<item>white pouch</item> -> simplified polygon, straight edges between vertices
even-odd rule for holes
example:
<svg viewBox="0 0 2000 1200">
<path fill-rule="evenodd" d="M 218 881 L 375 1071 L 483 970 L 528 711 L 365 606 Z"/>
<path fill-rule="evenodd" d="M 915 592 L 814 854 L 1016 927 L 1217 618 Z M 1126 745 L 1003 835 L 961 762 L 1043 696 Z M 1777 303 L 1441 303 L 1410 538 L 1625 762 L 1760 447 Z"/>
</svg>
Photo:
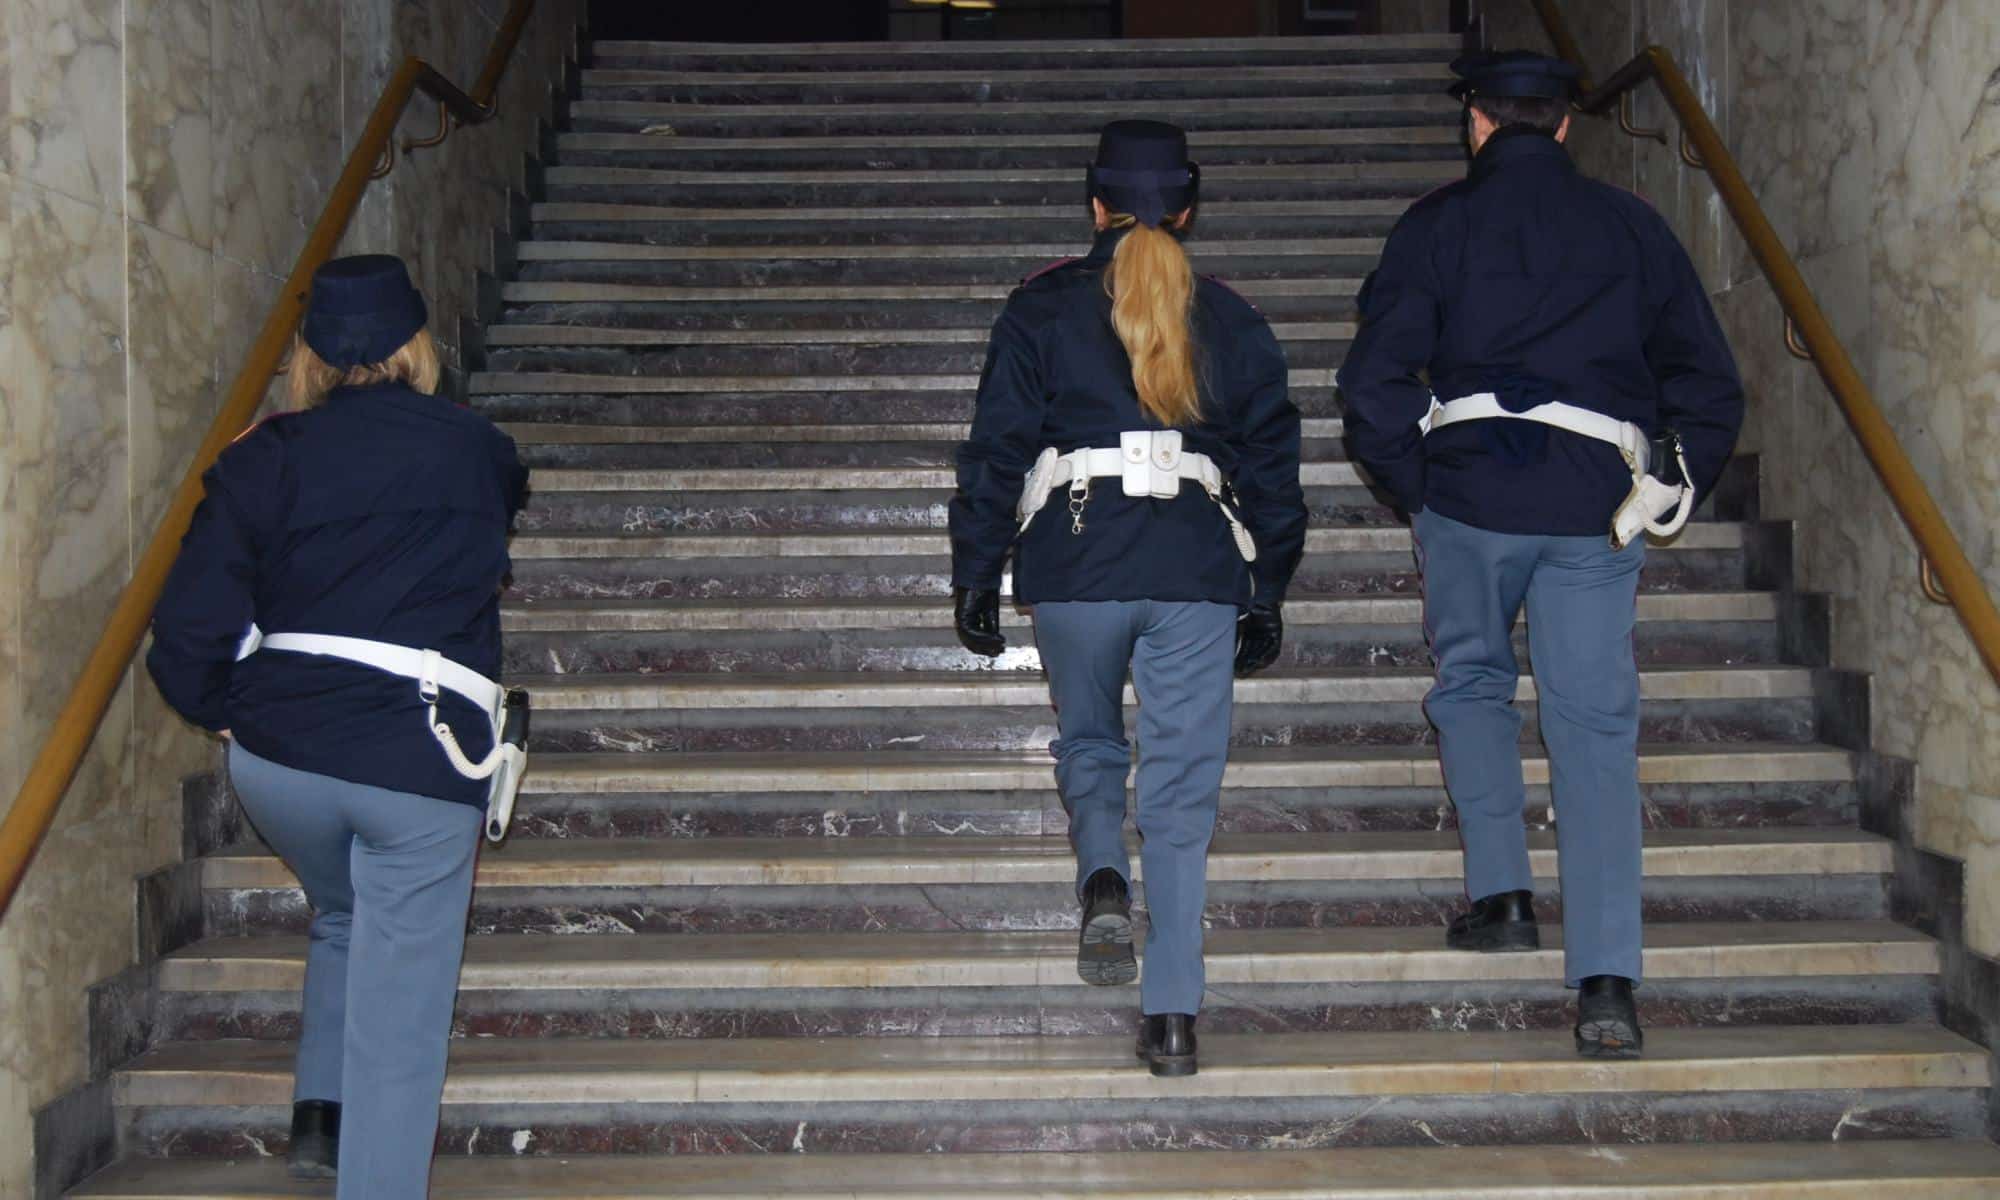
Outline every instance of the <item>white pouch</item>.
<svg viewBox="0 0 2000 1200">
<path fill-rule="evenodd" d="M 1023 492 L 1017 505 L 1017 515 L 1021 531 L 1025 530 L 1033 518 L 1046 503 L 1052 489 L 1052 481 L 1061 456 L 1053 446 L 1042 450 L 1024 480 Z"/>
</svg>

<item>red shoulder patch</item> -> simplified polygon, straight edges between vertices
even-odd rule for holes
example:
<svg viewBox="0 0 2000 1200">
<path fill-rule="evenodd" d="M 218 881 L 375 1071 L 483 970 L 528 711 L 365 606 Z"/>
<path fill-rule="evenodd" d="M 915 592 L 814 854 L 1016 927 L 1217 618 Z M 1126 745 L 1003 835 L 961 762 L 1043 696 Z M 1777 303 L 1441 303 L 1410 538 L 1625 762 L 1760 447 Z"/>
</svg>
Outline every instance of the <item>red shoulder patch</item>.
<svg viewBox="0 0 2000 1200">
<path fill-rule="evenodd" d="M 1023 277 L 1020 282 L 1024 285 L 1067 265 L 1080 261 L 1075 257 L 1067 257 L 1052 262 Z"/>
</svg>

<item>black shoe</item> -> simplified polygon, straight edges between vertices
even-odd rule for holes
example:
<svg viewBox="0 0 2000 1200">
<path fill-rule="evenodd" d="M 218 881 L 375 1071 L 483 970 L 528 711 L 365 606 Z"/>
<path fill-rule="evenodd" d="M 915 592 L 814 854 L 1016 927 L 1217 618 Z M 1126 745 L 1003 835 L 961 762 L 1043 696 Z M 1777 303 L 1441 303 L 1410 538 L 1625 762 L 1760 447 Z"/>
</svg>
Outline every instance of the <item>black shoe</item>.
<svg viewBox="0 0 2000 1200">
<path fill-rule="evenodd" d="M 1078 974 L 1086 984 L 1106 986 L 1128 984 L 1137 978 L 1138 970 L 1134 950 L 1128 885 L 1115 869 L 1099 868 L 1086 879 L 1081 898 L 1083 907 L 1078 954 Z"/>
<path fill-rule="evenodd" d="M 311 1100 L 294 1103 L 288 1160 L 289 1174 L 296 1179 L 332 1179 L 336 1177 L 341 1106 L 338 1102 Z"/>
<path fill-rule="evenodd" d="M 1636 1059 L 1642 1056 L 1644 1041 L 1635 1006 L 1632 981 L 1621 976 L 1599 975 L 1583 978 L 1579 989 L 1578 1020 L 1575 1030 L 1576 1047 L 1580 1055 L 1589 1058 Z"/>
<path fill-rule="evenodd" d="M 1540 949 L 1540 936 L 1532 905 L 1532 891 L 1519 890 L 1487 896 L 1474 902 L 1470 911 L 1454 919 L 1448 928 L 1447 945 L 1453 949 L 1486 953 L 1534 951 Z"/>
<path fill-rule="evenodd" d="M 1197 1074 L 1197 1043 L 1193 1028 L 1196 1017 L 1186 1014 L 1157 1014 L 1145 1016 L 1137 1049 L 1138 1055 L 1147 1061 L 1151 1074 L 1158 1077 L 1185 1077 Z"/>
</svg>

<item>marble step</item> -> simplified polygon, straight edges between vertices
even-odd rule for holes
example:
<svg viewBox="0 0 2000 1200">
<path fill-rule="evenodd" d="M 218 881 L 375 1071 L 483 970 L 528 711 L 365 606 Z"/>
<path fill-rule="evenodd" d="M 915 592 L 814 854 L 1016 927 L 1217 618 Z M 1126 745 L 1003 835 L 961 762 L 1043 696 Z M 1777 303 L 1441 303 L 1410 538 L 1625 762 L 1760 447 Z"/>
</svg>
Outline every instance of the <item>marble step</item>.
<svg viewBox="0 0 2000 1200">
<path fill-rule="evenodd" d="M 716 169 L 1017 169 L 1034 167 L 1075 169 L 1094 152 L 1097 134 L 953 136 L 919 135 L 752 137 L 694 137 L 656 134 L 562 132 L 555 138 L 555 160 L 565 165 L 634 166 Z M 1207 167 L 1293 163 L 1463 161 L 1463 141 L 1457 130 L 1436 123 L 1396 127 L 1199 132 L 1190 135 L 1190 154 Z"/>
<path fill-rule="evenodd" d="M 996 987 L 1081 991 L 1074 934 L 1058 933 L 903 933 L 571 936 L 493 935 L 470 938 L 459 990 L 465 993 L 832 989 L 939 989 L 949 994 Z M 1561 926 L 1549 925 L 1539 953 L 1476 956 L 1446 949 L 1436 929 L 1365 928 L 1216 931 L 1204 943 L 1208 983 L 1233 989 L 1263 985 L 1443 984 L 1562 980 Z M 1649 985 L 1669 980 L 1937 974 L 1940 958 L 1934 941 L 1892 921 L 1658 925 L 1649 931 L 1645 967 Z M 303 938 L 210 938 L 161 961 L 156 985 L 169 991 L 218 993 L 294 991 L 306 974 Z"/>
<path fill-rule="evenodd" d="M 745 601 L 738 605 L 561 601 L 503 607 L 505 673 L 667 672 L 922 671 L 1035 671 L 1040 667 L 1027 617 L 1009 606 L 1001 616 L 1010 646 L 996 661 L 976 660 L 964 653 L 951 631 L 948 605 L 938 598 L 887 603 L 823 604 Z M 1655 593 L 1642 596 L 1634 642 L 1642 667 L 1686 667 L 1776 665 L 1784 653 L 1778 598 L 1768 593 Z M 1415 598 L 1342 600 L 1295 593 L 1286 606 L 1287 635 L 1279 666 L 1311 669 L 1398 668 L 1427 670 L 1432 662 L 1421 633 L 1421 603 Z M 1517 656 L 1528 663 L 1523 630 L 1516 635 Z M 1785 610 L 1796 622 L 1808 615 L 1789 602 Z"/>
<path fill-rule="evenodd" d="M 1118 102 L 1168 97 L 1188 100 L 1253 97 L 1292 98 L 1439 92 L 1454 78 L 1444 63 L 1435 60 L 1290 66 L 1248 65 L 1186 66 L 1167 72 L 1151 67 L 1111 66 L 1084 72 L 1064 68 L 997 66 L 972 71 L 962 67 L 840 71 L 664 69 L 622 66 L 592 66 L 581 73 L 581 98 L 587 101 L 633 101 L 801 105 L 831 103 L 994 103 L 1056 100 Z"/>
<path fill-rule="evenodd" d="M 1082 179 L 1078 169 L 1037 168 L 1004 170 L 771 170 L 709 171 L 613 166 L 554 166 L 543 170 L 543 200 L 553 203 L 685 203 L 711 206 L 960 205 L 1074 205 Z M 1463 162 L 1430 160 L 1380 163 L 1291 164 L 1221 167 L 1203 173 L 1203 202 L 1310 201 L 1380 197 L 1412 198 L 1464 175 Z"/>
<path fill-rule="evenodd" d="M 989 327 L 896 330 L 655 328 L 551 325 L 493 325 L 485 331 L 485 368 L 505 372 L 564 371 L 597 374 L 632 374 L 665 377 L 855 373 L 868 375 L 977 374 L 984 364 Z M 1274 328 L 1290 364 L 1296 368 L 1335 369 L 1344 358 L 1353 330 L 1351 323 L 1283 323 Z M 517 415 L 525 422 L 546 422 L 552 418 L 526 408 Z M 758 249 L 739 247 L 691 247 L 695 249 Z"/>
<path fill-rule="evenodd" d="M 801 286 L 847 284 L 1014 283 L 1057 262 L 1079 256 L 1088 247 L 1074 242 L 1051 242 L 1005 249 L 995 245 L 925 246 L 853 244 L 841 246 L 645 246 L 632 242 L 554 241 L 524 243 L 516 279 L 529 282 L 597 282 L 692 286 Z M 1250 242 L 1200 244 L 1194 267 L 1201 273 L 1236 282 L 1319 275 L 1360 276 L 1373 269 L 1380 255 L 1380 238 L 1310 238 L 1261 244 Z"/>
<path fill-rule="evenodd" d="M 531 747 L 537 752 L 728 752 L 763 753 L 886 751 L 917 747 L 931 751 L 1029 751 L 1047 748 L 1054 733 L 1048 687 L 1037 672 L 1007 671 L 777 673 L 761 675 L 735 671 L 649 674 L 514 675 L 508 680 L 533 692 L 538 712 Z M 1237 683 L 1232 746 L 1431 745 L 1435 736 L 1420 704 L 1433 679 L 1422 667 L 1401 672 L 1274 669 Z M 1814 672 L 1770 668 L 1694 669 L 1644 671 L 1640 739 L 1651 743 L 1704 745 L 1808 743 L 1818 738 Z M 1533 680 L 1521 681 L 1522 743 L 1541 745 Z M 1140 711 L 1128 706 L 1127 724 L 1136 727 Z"/>
<path fill-rule="evenodd" d="M 565 474 L 594 471 L 684 471 L 707 484 L 689 490 L 707 496 L 720 484 L 732 495 L 753 495 L 768 501 L 770 493 L 756 487 L 765 471 L 778 471 L 793 479 L 817 471 L 830 486 L 811 484 L 787 492 L 833 492 L 843 490 L 834 481 L 851 472 L 953 469 L 960 443 L 953 441 L 765 440 L 752 436 L 735 441 L 686 443 L 661 437 L 619 442 L 605 439 L 520 444 L 519 459 L 535 473 L 558 472 Z M 1307 470 L 1342 465 L 1347 447 L 1337 439 L 1307 440 L 1301 448 Z M 1372 498 L 1358 494 L 1363 483 L 1357 475 L 1338 479 L 1323 498 L 1328 505 L 1352 505 Z M 690 499 L 674 492 L 650 497 L 654 502 Z M 891 488 L 884 491 L 905 490 L 907 500 L 922 500 L 918 490 Z M 613 529 L 636 531 L 628 522 L 621 520 Z M 740 490 L 729 485 L 731 477 L 751 487 Z"/>
<path fill-rule="evenodd" d="M 1960 1200 L 2000 1192 L 2000 1148 L 1982 1138 L 1786 1143 L 1627 1145 L 1612 1151 L 1593 1145 L 1525 1145 L 1476 1147 L 1125 1153 L 1115 1155 L 1050 1153 L 768 1156 L 603 1156 L 584 1162 L 545 1157 L 446 1159 L 435 1170 L 431 1194 L 436 1200 L 955 1200 L 1396 1200 L 1520 1200 L 1531 1195 L 1572 1200 L 1881 1200 Z M 68 1194 L 81 1200 L 276 1200 L 310 1194 L 270 1156 L 257 1161 L 131 1159 L 118 1162 Z"/>
<path fill-rule="evenodd" d="M 836 887 L 841 886 L 1074 884 L 1075 862 L 1066 837 L 931 837 L 857 839 L 747 838 L 564 841 L 527 839 L 483 854 L 477 879 L 482 888 Z M 1208 877 L 1212 883 L 1443 880 L 1462 879 L 1463 862 L 1456 836 L 1428 833 L 1218 835 L 1209 854 Z M 1880 875 L 1893 870 L 1893 844 L 1875 835 L 1840 829 L 1653 830 L 1646 837 L 1644 870 L 1649 877 Z M 296 883 L 283 861 L 259 847 L 245 846 L 202 859 L 203 886 L 213 890 L 293 888 Z M 1537 876 L 1553 878 L 1556 861 L 1553 834 L 1532 833 L 1530 859 Z M 550 790 L 546 771 L 535 786 L 537 794 Z M 1143 886 L 1144 870 L 1134 854 L 1135 879 Z"/>
<path fill-rule="evenodd" d="M 673 377 L 634 375 L 591 375 L 567 373 L 481 371 L 470 374 L 469 391 L 474 396 L 532 393 L 545 395 L 658 393 L 663 394 L 783 393 L 794 392 L 817 395 L 841 392 L 949 392 L 969 398 L 979 385 L 977 374 L 858 375 L 845 373 L 814 376 L 769 375 Z M 1294 368 L 1288 373 L 1291 388 L 1329 388 L 1335 385 L 1333 368 Z M 648 287 L 634 291 L 710 291 L 706 289 L 657 289 Z M 508 285 L 514 289 L 532 285 Z"/>
<path fill-rule="evenodd" d="M 851 1103 L 996 1105 L 1056 1101 L 1145 1101 L 1165 1112 L 1214 1110 L 1202 1101 L 1405 1096 L 1490 1098 L 1569 1094 L 1758 1093 L 1984 1088 L 1990 1083 L 1989 1054 L 1983 1047 L 1933 1025 L 1666 1029 L 1652 1031 L 1644 1061 L 1579 1061 L 1567 1032 L 1214 1035 L 1203 1039 L 1201 1074 L 1177 1080 L 1155 1079 L 1134 1059 L 1131 1038 L 983 1038 L 590 1040 L 477 1039 L 457 1044 L 442 1100 L 446 1109 L 629 1105 L 658 1112 L 679 1107 L 785 1106 Z M 143 1055 L 113 1074 L 112 1096 L 119 1109 L 290 1107 L 292 1046 L 245 1041 L 169 1045 Z"/>
<path fill-rule="evenodd" d="M 528 632 L 608 632 L 949 629 L 952 616 L 935 599 L 829 602 L 778 599 L 758 602 L 699 603 L 629 603 L 617 601 L 580 601 L 502 606 L 502 628 L 509 634 Z M 1406 625 L 1421 621 L 1422 599 L 1412 596 L 1317 596 L 1294 592 L 1284 608 L 1288 633 L 1312 626 L 1361 626 Z M 1638 598 L 1638 622 L 1768 621 L 1779 616 L 1779 597 L 1767 591 L 1645 595 Z M 1004 630 L 1026 630 L 1031 624 L 1026 614 L 1009 606 L 1000 613 Z"/>
<path fill-rule="evenodd" d="M 820 71 L 1068 68 L 1073 69 L 1285 66 L 1326 68 L 1339 64 L 1447 60 L 1463 45 L 1458 35 L 1350 35 L 1288 38 L 985 40 L 940 42 L 743 44 L 605 40 L 592 43 L 590 63 L 597 68 L 722 71 Z"/>
<path fill-rule="evenodd" d="M 752 442 L 774 445 L 823 444 L 862 444 L 874 446 L 915 447 L 927 453 L 931 445 L 955 445 L 969 436 L 970 423 L 962 421 L 924 424 L 881 424 L 705 425 L 681 426 L 653 425 L 605 425 L 558 422 L 505 422 L 500 427 L 521 446 L 560 445 L 619 445 L 645 443 L 710 446 Z M 1308 418 L 1302 422 L 1302 435 L 1307 441 L 1338 442 L 1345 434 L 1342 418 Z"/>
<path fill-rule="evenodd" d="M 715 207 L 540 202 L 530 207 L 534 239 L 614 241 L 709 245 L 1029 243 L 1088 236 L 1088 223 L 1074 204 L 937 206 L 884 205 L 810 208 L 784 207 Z M 1202 204 L 1193 246 L 1206 239 L 1382 237 L 1416 196 L 1306 201 L 1237 201 Z"/>
<path fill-rule="evenodd" d="M 477 935 L 469 941 L 453 1037 L 785 1037 L 1088 1036 L 1126 1032 L 1133 1020 L 1130 990 L 1086 987 L 1076 977 L 1074 928 L 987 932 L 644 934 L 606 926 L 591 932 Z M 1212 930 L 1204 945 L 1210 985 L 1201 1026 L 1208 1032 L 1455 1031 L 1562 1028 L 1574 1022 L 1573 1000 L 1561 987 L 1560 925 L 1545 925 L 1543 952 L 1481 957 L 1447 951 L 1437 926 Z M 1760 919 L 1739 923 L 1663 922 L 1649 929 L 1644 1004 L 1648 1027 L 1903 1023 L 1933 1019 L 1937 951 L 1911 930 L 1883 920 L 1784 922 Z M 304 937 L 212 937 L 160 963 L 152 1038 L 157 1042 L 297 1038 Z"/>
<path fill-rule="evenodd" d="M 835 284 L 798 286 L 686 287 L 662 285 L 573 282 L 515 282 L 502 285 L 503 300 L 510 305 L 667 304 L 737 305 L 781 302 L 820 305 L 854 303 L 883 308 L 896 304 L 1003 302 L 1017 284 L 1010 281 L 951 284 Z M 1362 274 L 1343 277 L 1321 276 L 1292 279 L 1246 280 L 1239 290 L 1255 304 L 1288 299 L 1315 299 L 1324 302 L 1352 296 L 1361 284 Z"/>
<path fill-rule="evenodd" d="M 569 103 L 570 128 L 584 132 L 641 132 L 666 126 L 678 134 L 701 136 L 967 133 L 1000 134 L 1095 132 L 1106 120 L 1100 106 L 1070 100 L 940 101 L 781 104 L 584 99 Z M 1361 95 L 1144 98 L 1118 101 L 1120 117 L 1170 120 L 1188 130 L 1256 130 L 1409 125 L 1426 122 L 1449 126 L 1461 110 L 1442 90 L 1387 92 Z"/>
<path fill-rule="evenodd" d="M 510 549 L 515 560 L 603 558 L 608 559 L 813 558 L 948 555 L 948 537 L 941 531 L 885 531 L 879 534 L 749 534 L 718 536 L 527 536 L 514 538 Z M 537 471 L 533 483 L 539 492 L 609 491 L 627 493 L 734 489 L 753 483 L 773 491 L 826 490 L 840 478 L 856 489 L 950 488 L 950 472 L 941 468 L 853 468 L 837 471 L 768 469 L 755 472 L 680 470 L 640 471 Z M 1414 550 L 1410 530 L 1401 524 L 1370 527 L 1308 529 L 1304 546 L 1306 555 L 1406 554 Z M 1748 542 L 1746 523 L 1691 523 L 1670 543 L 1649 548 L 1650 557 L 1663 558 L 1686 553 L 1742 550 Z M 1346 463 L 1305 464 L 1301 476 L 1315 487 L 1350 486 L 1361 482 L 1358 468 Z"/>
<path fill-rule="evenodd" d="M 1026 667 L 1014 671 L 906 672 L 603 674 L 583 675 L 526 674 L 509 677 L 508 683 L 532 691 L 537 712 L 628 710 L 827 710 L 1046 707 L 1049 693 L 1045 681 Z M 1430 673 L 1407 671 L 1309 671 L 1273 669 L 1234 683 L 1236 705 L 1296 705 L 1415 704 L 1435 683 Z M 1815 673 L 1807 667 L 1651 669 L 1641 673 L 1641 696 L 1648 702 L 1700 700 L 1773 700 L 1811 698 Z M 1524 675 L 1516 691 L 1520 702 L 1538 699 L 1534 676 Z M 1136 706 L 1139 697 L 1128 683 L 1124 703 Z"/>
</svg>

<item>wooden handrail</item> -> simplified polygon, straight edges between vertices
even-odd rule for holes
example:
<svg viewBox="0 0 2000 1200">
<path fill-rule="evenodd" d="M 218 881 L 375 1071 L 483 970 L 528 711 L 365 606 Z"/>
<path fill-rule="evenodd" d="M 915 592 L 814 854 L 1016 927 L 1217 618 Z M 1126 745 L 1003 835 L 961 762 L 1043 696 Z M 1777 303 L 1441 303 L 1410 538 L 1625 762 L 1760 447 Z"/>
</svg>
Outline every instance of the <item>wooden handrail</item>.
<svg viewBox="0 0 2000 1200">
<path fill-rule="evenodd" d="M 382 92 L 284 286 L 149 543 L 0 826 L 0 918 L 4 916 L 35 851 L 54 820 L 62 800 L 147 629 L 191 517 L 203 495 L 202 474 L 253 419 L 284 356 L 304 309 L 313 272 L 334 254 L 371 179 L 387 173 L 382 163 L 394 164 L 394 132 L 407 106 L 419 92 L 434 98 L 459 126 L 483 123 L 497 114 L 496 89 L 532 14 L 536 0 L 513 0 L 495 35 L 474 91 L 466 94 L 419 57 L 406 57 Z"/>
<path fill-rule="evenodd" d="M 1584 95 L 1575 104 L 1581 112 L 1602 116 L 1616 111 L 1632 91 L 1649 81 L 1657 82 L 1682 129 L 1681 155 L 1691 165 L 1706 171 L 1777 297 L 1785 317 L 1787 347 L 1815 365 L 1920 550 L 1925 595 L 1953 606 L 1991 674 L 2000 681 L 2000 611 L 1828 320 L 1790 253 L 1786 250 L 1689 82 L 1667 49 L 1651 45 L 1598 86 L 1590 86 L 1589 68 L 1555 0 L 1532 1 L 1556 52 L 1579 68 Z"/>
</svg>

